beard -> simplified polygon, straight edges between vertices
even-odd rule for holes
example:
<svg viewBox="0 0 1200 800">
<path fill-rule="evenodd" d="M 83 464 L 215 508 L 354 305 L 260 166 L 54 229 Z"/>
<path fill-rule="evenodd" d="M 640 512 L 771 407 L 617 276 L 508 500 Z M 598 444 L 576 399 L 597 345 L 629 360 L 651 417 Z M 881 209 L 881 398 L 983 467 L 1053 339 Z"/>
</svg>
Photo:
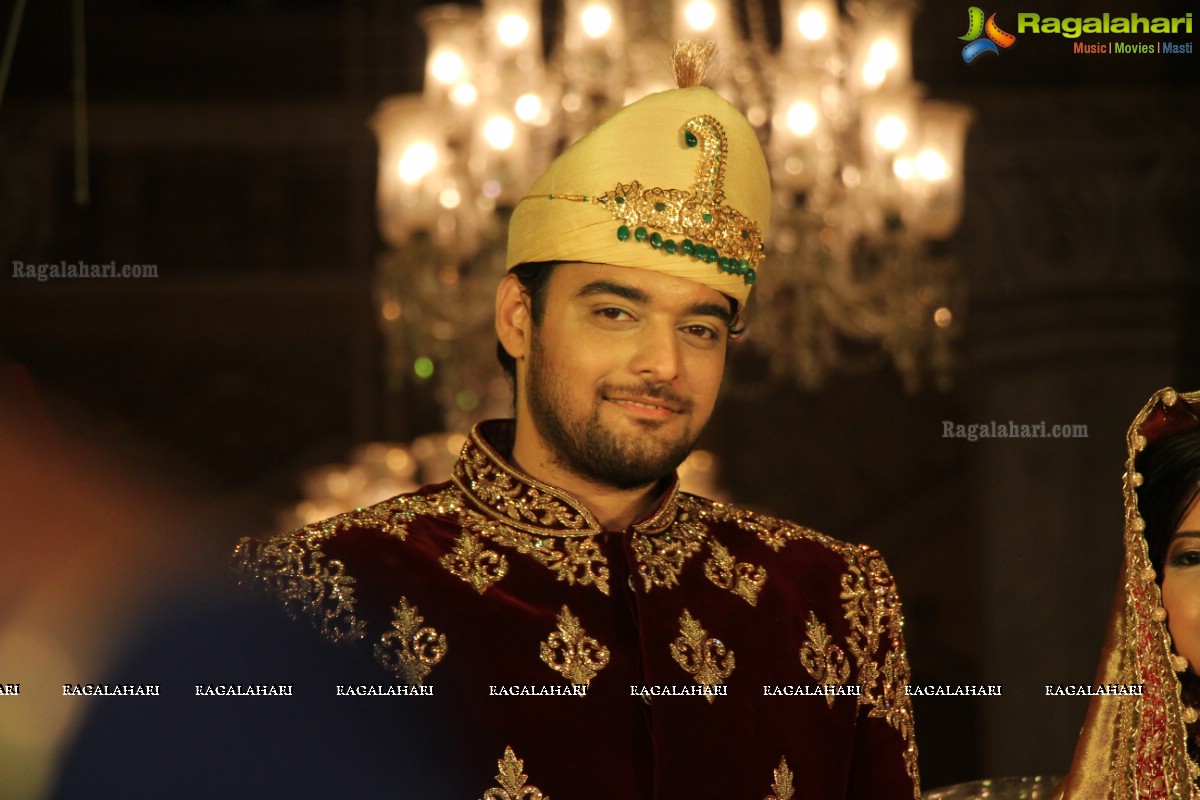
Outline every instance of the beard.
<svg viewBox="0 0 1200 800">
<path fill-rule="evenodd" d="M 597 387 L 594 409 L 588 417 L 570 418 L 563 415 L 569 395 L 566 385 L 547 366 L 540 339 L 535 330 L 532 341 L 526 376 L 527 403 L 534 425 L 560 467 L 582 478 L 620 489 L 631 489 L 652 484 L 672 474 L 690 453 L 698 437 L 688 426 L 675 441 L 663 442 L 651 435 L 657 424 L 648 420 L 643 423 L 647 429 L 645 435 L 620 435 L 605 426 L 599 415 L 608 397 L 643 397 L 664 400 L 683 413 L 690 412 L 694 404 L 670 390 L 666 384 L 655 384 L 643 381 L 624 386 L 606 383 Z"/>
</svg>

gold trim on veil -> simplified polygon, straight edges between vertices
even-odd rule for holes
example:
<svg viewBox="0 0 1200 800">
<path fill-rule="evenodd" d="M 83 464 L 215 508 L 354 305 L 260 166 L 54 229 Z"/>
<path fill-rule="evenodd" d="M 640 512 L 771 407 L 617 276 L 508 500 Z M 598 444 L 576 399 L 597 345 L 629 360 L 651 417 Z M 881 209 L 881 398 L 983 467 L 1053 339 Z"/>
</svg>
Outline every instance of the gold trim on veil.
<svg viewBox="0 0 1200 800">
<path fill-rule="evenodd" d="M 1186 723 L 1195 722 L 1197 711 L 1186 706 L 1180 695 L 1181 683 L 1176 673 L 1188 669 L 1186 661 L 1174 653 L 1160 591 L 1144 534 L 1145 523 L 1139 512 L 1136 490 L 1143 478 L 1135 469 L 1135 458 L 1152 442 L 1177 432 L 1200 427 L 1200 392 L 1179 393 L 1168 387 L 1155 392 L 1133 421 L 1126 434 L 1127 454 L 1124 478 L 1124 559 L 1095 684 L 1142 684 L 1142 696 L 1114 694 L 1092 697 L 1068 775 L 1053 797 L 1065 800 L 1200 800 L 1200 791 L 1195 784 L 1200 768 L 1188 755 Z"/>
</svg>

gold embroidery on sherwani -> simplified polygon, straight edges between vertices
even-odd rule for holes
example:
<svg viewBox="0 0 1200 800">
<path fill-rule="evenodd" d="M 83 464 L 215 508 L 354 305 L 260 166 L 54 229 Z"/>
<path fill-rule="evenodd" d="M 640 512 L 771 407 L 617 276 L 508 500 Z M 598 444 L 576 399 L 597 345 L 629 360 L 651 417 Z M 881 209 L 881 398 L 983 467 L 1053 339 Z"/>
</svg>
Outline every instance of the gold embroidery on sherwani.
<svg viewBox="0 0 1200 800">
<path fill-rule="evenodd" d="M 735 668 L 735 655 L 720 639 L 708 638 L 708 633 L 696 619 L 685 609 L 680 619 L 681 634 L 669 647 L 674 660 L 702 686 L 710 687 L 722 684 Z M 707 702 L 712 703 L 714 699 L 714 694 L 706 694 Z"/>
<path fill-rule="evenodd" d="M 408 685 L 422 685 L 432 668 L 442 660 L 447 650 L 447 641 L 445 636 L 430 626 L 421 626 L 424 621 L 415 605 L 410 605 L 405 597 L 401 597 L 399 603 L 393 610 L 392 629 L 384 633 L 374 648 L 374 655 L 380 663 Z"/>
<path fill-rule="evenodd" d="M 306 617 L 323 636 L 335 643 L 360 639 L 364 634 L 364 623 L 355 616 L 354 578 L 345 574 L 344 564 L 339 560 L 329 560 L 321 548 L 321 541 L 329 538 L 345 525 L 344 515 L 291 533 L 276 536 L 266 541 L 243 539 L 234 551 L 234 568 L 248 580 L 279 599 L 290 616 L 295 619 Z"/>
<path fill-rule="evenodd" d="M 847 550 L 855 550 L 854 546 L 794 523 L 722 503 L 707 501 L 705 506 L 700 507 L 699 514 L 701 518 L 721 522 L 734 522 L 742 529 L 753 533 L 771 549 L 778 552 L 790 541 L 810 540 L 821 544 L 836 552 L 843 553 Z"/>
<path fill-rule="evenodd" d="M 634 526 L 630 544 L 645 590 L 649 591 L 656 586 L 668 588 L 678 585 L 678 578 L 688 558 L 699 551 L 708 531 L 697 515 L 698 504 L 694 497 L 677 492 L 674 487 L 667 492 L 666 499 L 654 516 Z"/>
<path fill-rule="evenodd" d="M 801 663 L 809 674 L 823 686 L 840 686 L 845 684 L 849 676 L 850 667 L 842 650 L 834 644 L 826 626 L 818 620 L 814 612 L 810 611 L 806 626 L 808 642 L 800 648 L 799 655 Z M 833 694 L 827 694 L 825 699 L 831 709 L 836 699 Z"/>
<path fill-rule="evenodd" d="M 479 511 L 464 511 L 464 524 L 490 541 L 534 558 L 568 584 L 593 585 L 608 595 L 610 572 L 597 537 L 605 533 L 591 512 L 562 490 L 542 483 L 511 468 L 477 430 L 472 432 L 454 468 L 452 480 Z M 654 587 L 674 587 L 688 558 L 699 551 L 708 531 L 698 513 L 702 500 L 678 493 L 678 481 L 673 481 L 665 490 L 662 503 L 650 518 L 633 526 L 630 542 L 639 575 L 647 592 Z"/>
<path fill-rule="evenodd" d="M 711 555 L 704 565 L 705 576 L 714 584 L 739 596 L 752 606 L 756 605 L 758 595 L 766 581 L 767 575 L 765 568 L 746 562 L 737 562 L 727 549 L 714 539 L 710 538 L 708 542 Z"/>
<path fill-rule="evenodd" d="M 595 585 L 604 595 L 609 593 L 607 562 L 596 540 L 602 529 L 592 514 L 560 490 L 512 470 L 478 433 L 473 430 L 451 475 L 455 483 L 478 507 L 479 511 L 464 511 L 463 524 L 494 543 L 532 557 L 568 584 Z"/>
<path fill-rule="evenodd" d="M 848 572 L 841 577 L 841 596 L 851 631 L 845 644 L 854 660 L 862 690 L 858 700 L 859 707 L 868 708 L 868 716 L 882 718 L 899 733 L 905 742 L 904 759 L 907 772 L 913 782 L 914 797 L 919 798 L 919 777 L 916 746 L 914 741 L 911 702 L 905 690 L 909 673 L 902 632 L 903 621 L 893 581 L 881 556 L 869 547 L 852 545 L 794 523 L 720 503 L 710 502 L 700 508 L 700 518 L 735 523 L 742 529 L 752 532 L 772 550 L 781 551 L 789 542 L 810 541 L 821 545 L 844 558 Z M 879 664 L 880 635 L 885 631 L 892 642 Z"/>
<path fill-rule="evenodd" d="M 602 529 L 591 513 L 577 504 L 565 492 L 514 471 L 505 462 L 475 430 L 471 435 L 453 469 L 452 479 L 474 499 L 499 519 L 514 527 L 531 534 L 546 534 L 551 533 L 584 535 L 601 533 Z"/>
<path fill-rule="evenodd" d="M 868 716 L 882 718 L 900 734 L 905 743 L 904 759 L 907 772 L 914 782 L 914 797 L 919 798 L 919 779 L 916 748 L 914 740 L 911 702 L 905 689 L 909 679 L 909 670 L 904 647 L 902 628 L 903 622 L 893 580 L 881 556 L 869 548 L 857 548 L 862 559 L 848 559 L 848 571 L 841 577 L 843 606 L 851 631 L 847 638 L 847 646 L 856 663 L 859 687 L 858 706 L 868 708 Z M 880 639 L 885 633 L 891 642 L 881 665 L 878 661 Z"/>
<path fill-rule="evenodd" d="M 374 506 L 345 513 L 263 541 L 243 539 L 234 551 L 234 569 L 281 601 L 288 614 L 294 618 L 307 617 L 321 634 L 335 643 L 363 638 L 365 624 L 355 616 L 354 578 L 346 574 L 344 564 L 338 559 L 328 559 L 322 548 L 323 543 L 344 532 L 355 529 L 376 530 L 404 541 L 407 535 L 407 524 L 419 517 L 436 516 L 457 516 L 461 509 L 461 495 L 455 487 L 423 496 L 401 496 Z"/>
<path fill-rule="evenodd" d="M 453 550 L 440 558 L 439 563 L 452 574 L 470 584 L 479 594 L 483 594 L 492 584 L 500 580 L 508 573 L 508 561 L 503 555 L 484 548 L 478 536 L 464 530 L 456 540 Z"/>
<path fill-rule="evenodd" d="M 782 756 L 780 763 L 773 773 L 772 794 L 767 796 L 763 800 L 791 800 L 794 793 L 794 777 L 787 765 L 786 758 Z"/>
<path fill-rule="evenodd" d="M 462 498 L 457 488 L 452 487 L 427 495 L 405 495 L 354 513 L 360 517 L 360 523 L 369 523 L 373 515 L 375 524 L 384 532 L 396 536 L 402 540 L 408 535 L 407 524 L 420 517 L 455 517 L 462 509 Z"/>
<path fill-rule="evenodd" d="M 496 776 L 499 786 L 487 790 L 481 800 L 550 800 L 549 796 L 545 795 L 535 786 L 526 786 L 527 776 L 523 771 L 523 760 L 516 757 L 510 745 L 506 747 L 504 756 L 497 761 L 499 771 Z"/>
<path fill-rule="evenodd" d="M 530 534 L 503 523 L 494 522 L 474 512 L 467 512 L 467 518 L 472 530 L 498 545 L 512 548 L 523 554 L 528 555 L 555 573 L 557 579 L 569 584 L 594 585 L 604 594 L 609 594 L 607 562 L 594 537 L 570 538 L 559 537 L 548 533 L 540 535 Z"/>
<path fill-rule="evenodd" d="M 557 631 L 550 634 L 547 640 L 542 642 L 540 648 L 540 659 L 575 685 L 588 685 L 593 677 L 610 662 L 610 651 L 593 638 L 588 636 L 578 620 L 570 611 L 565 604 L 557 616 Z"/>
</svg>

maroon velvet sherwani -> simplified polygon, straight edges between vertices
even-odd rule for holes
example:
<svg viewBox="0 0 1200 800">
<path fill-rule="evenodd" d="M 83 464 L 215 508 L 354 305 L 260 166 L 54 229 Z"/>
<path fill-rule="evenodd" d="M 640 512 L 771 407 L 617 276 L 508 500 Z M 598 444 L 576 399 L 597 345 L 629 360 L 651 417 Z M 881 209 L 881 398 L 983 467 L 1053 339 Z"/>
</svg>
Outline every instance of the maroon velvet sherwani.
<svg viewBox="0 0 1200 800">
<path fill-rule="evenodd" d="M 308 618 L 327 639 L 367 648 L 393 680 L 434 693 L 398 701 L 425 703 L 453 722 L 453 743 L 438 766 L 476 797 L 570 800 L 905 799 L 918 796 L 918 776 L 899 598 L 884 560 L 871 548 L 847 544 L 797 525 L 678 491 L 673 479 L 650 515 L 623 531 L 605 531 L 574 497 L 522 474 L 505 459 L 512 446 L 512 422 L 491 422 L 474 429 L 448 481 L 264 541 L 243 540 L 234 554 L 243 579 L 271 591 L 294 616 Z"/>
</svg>

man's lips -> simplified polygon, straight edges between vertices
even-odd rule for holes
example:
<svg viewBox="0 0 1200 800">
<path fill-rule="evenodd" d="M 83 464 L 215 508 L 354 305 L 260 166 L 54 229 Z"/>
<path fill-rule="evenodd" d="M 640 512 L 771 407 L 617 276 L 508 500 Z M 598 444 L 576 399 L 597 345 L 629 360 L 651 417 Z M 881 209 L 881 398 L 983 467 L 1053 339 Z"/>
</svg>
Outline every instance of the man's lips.
<svg viewBox="0 0 1200 800">
<path fill-rule="evenodd" d="M 681 413 L 683 409 L 679 404 L 666 400 L 642 396 L 636 397 L 624 397 L 606 396 L 605 399 L 621 406 L 649 413 L 655 413 L 664 415 L 674 413 Z"/>
</svg>

